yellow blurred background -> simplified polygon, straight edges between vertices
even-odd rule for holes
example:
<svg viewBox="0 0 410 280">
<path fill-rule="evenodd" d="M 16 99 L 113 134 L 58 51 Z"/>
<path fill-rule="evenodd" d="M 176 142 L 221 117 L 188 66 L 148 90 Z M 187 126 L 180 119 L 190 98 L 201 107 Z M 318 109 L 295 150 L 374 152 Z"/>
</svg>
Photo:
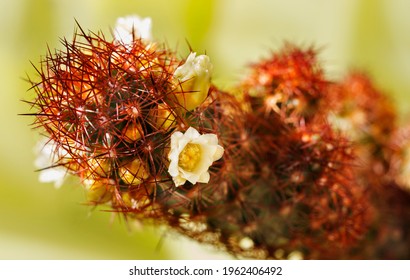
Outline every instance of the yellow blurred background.
<svg viewBox="0 0 410 280">
<path fill-rule="evenodd" d="M 127 222 L 107 212 L 92 209 L 82 204 L 85 200 L 84 192 L 76 180 L 69 180 L 61 189 L 55 189 L 53 184 L 39 184 L 33 163 L 35 156 L 33 150 L 39 134 L 30 128 L 31 118 L 17 115 L 29 112 L 29 107 L 20 100 L 33 98 L 33 92 L 27 92 L 29 85 L 23 78 L 36 76 L 30 61 L 38 66 L 41 56 L 46 55 L 47 45 L 52 49 L 60 48 L 59 38 L 65 37 L 71 40 L 76 20 L 87 30 L 109 32 L 117 17 L 133 14 L 152 17 L 154 38 L 168 42 L 170 47 L 176 47 L 182 58 L 190 52 L 187 41 L 196 52 L 209 54 L 214 65 L 214 82 L 223 89 L 233 85 L 245 72 L 245 65 L 267 55 L 269 51 L 280 48 L 285 40 L 305 46 L 315 45 L 321 49 L 320 58 L 330 78 L 335 79 L 342 77 L 349 69 L 363 69 L 369 72 L 379 87 L 394 99 L 402 117 L 410 113 L 410 35 L 410 0 L 254 0 L 250 1 L 230 0 L 209 1 L 201 0 L 69 0 L 1 0 L 0 7 L 0 129 L 0 259 L 171 259 L 230 258 L 206 246 L 199 246 L 162 228 L 142 227 L 137 224 Z"/>
</svg>

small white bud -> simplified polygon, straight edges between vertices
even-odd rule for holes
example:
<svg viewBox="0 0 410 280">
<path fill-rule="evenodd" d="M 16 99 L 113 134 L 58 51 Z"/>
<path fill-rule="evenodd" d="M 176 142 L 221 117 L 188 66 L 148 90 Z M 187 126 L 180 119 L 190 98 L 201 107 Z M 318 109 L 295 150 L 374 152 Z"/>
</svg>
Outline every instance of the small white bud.
<svg viewBox="0 0 410 280">
<path fill-rule="evenodd" d="M 141 18 L 135 15 L 123 17 L 117 19 L 116 25 L 113 32 L 115 40 L 120 43 L 124 45 L 131 45 L 135 39 L 144 39 L 148 41 L 152 39 L 151 31 L 151 27 L 152 23 L 151 18 L 147 17 L 148 18 Z"/>
<path fill-rule="evenodd" d="M 191 53 L 186 60 L 184 64 L 178 67 L 174 73 L 174 77 L 182 90 L 182 92 L 177 92 L 176 95 L 180 104 L 189 111 L 194 109 L 202 103 L 206 99 L 209 90 L 213 66 L 208 55 L 202 55 L 196 56 L 196 53 Z"/>
</svg>

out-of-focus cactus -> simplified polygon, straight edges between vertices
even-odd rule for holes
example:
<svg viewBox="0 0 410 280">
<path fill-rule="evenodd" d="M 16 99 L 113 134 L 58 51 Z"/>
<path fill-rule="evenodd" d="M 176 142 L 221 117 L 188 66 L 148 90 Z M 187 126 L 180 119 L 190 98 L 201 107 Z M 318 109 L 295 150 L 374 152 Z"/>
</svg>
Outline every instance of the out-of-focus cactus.
<svg viewBox="0 0 410 280">
<path fill-rule="evenodd" d="M 356 163 L 356 176 L 359 182 L 366 187 L 374 213 L 374 219 L 368 232 L 363 239 L 345 258 L 376 259 L 405 259 L 409 258 L 410 235 L 408 231 L 410 219 L 410 194 L 406 186 L 406 148 L 410 139 L 406 128 L 399 127 L 398 121 L 393 104 L 374 84 L 369 76 L 364 73 L 356 72 L 349 74 L 342 82 L 332 85 L 328 100 L 332 111 L 329 117 L 330 123 L 337 129 L 349 137 L 350 141 L 354 144 L 358 159 Z"/>
</svg>

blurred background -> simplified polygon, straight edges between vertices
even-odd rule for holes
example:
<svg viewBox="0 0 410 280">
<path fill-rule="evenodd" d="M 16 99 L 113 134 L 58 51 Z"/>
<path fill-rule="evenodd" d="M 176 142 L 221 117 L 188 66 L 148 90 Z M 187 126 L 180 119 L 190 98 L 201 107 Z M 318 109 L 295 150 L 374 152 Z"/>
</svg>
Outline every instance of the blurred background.
<svg viewBox="0 0 410 280">
<path fill-rule="evenodd" d="M 47 45 L 51 49 L 60 48 L 59 38 L 72 39 L 76 19 L 85 30 L 102 31 L 108 36 L 118 17 L 133 14 L 153 18 L 153 36 L 159 41 L 166 41 L 171 48 L 176 48 L 182 59 L 189 53 L 189 45 L 199 53 L 208 53 L 214 65 L 214 81 L 220 88 L 227 88 L 232 85 L 246 73 L 245 65 L 265 56 L 272 50 L 279 49 L 285 40 L 304 46 L 315 46 L 321 50 L 320 59 L 330 79 L 338 79 L 351 69 L 362 69 L 370 73 L 376 84 L 395 101 L 403 119 L 410 113 L 410 7 L 410 0 L 254 0 L 250 1 L 228 0 L 149 0 L 0 0 L 0 108 L 0 259 L 210 259 L 230 257 L 211 248 L 200 246 L 165 229 L 140 225 L 83 205 L 85 195 L 77 180 L 69 180 L 58 190 L 51 184 L 39 184 L 33 163 L 35 158 L 33 150 L 39 136 L 29 125 L 34 119 L 17 115 L 30 112 L 28 106 L 20 100 L 33 98 L 33 92 L 28 92 L 29 84 L 23 80 L 28 76 L 35 78 L 35 72 L 29 61 L 38 66 L 41 56 L 46 55 Z"/>
</svg>

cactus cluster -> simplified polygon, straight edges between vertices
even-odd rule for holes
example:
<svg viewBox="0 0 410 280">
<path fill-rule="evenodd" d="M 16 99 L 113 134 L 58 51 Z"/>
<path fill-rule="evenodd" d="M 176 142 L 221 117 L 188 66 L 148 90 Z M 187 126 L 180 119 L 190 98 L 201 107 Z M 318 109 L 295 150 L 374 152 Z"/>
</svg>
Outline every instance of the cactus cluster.
<svg viewBox="0 0 410 280">
<path fill-rule="evenodd" d="M 163 224 L 200 242 L 208 243 L 231 253 L 236 257 L 285 259 L 295 255 L 309 259 L 390 258 L 408 258 L 410 241 L 408 230 L 410 214 L 410 197 L 408 185 L 409 159 L 407 154 L 410 146 L 408 129 L 399 127 L 392 103 L 372 85 L 371 79 L 362 73 L 353 73 L 342 81 L 329 81 L 318 61 L 315 49 L 285 44 L 282 49 L 251 65 L 247 75 L 228 93 L 211 83 L 212 65 L 208 56 L 192 53 L 185 59 L 180 60 L 174 51 L 151 39 L 147 30 L 143 30 L 149 22 L 129 17 L 114 32 L 114 39 L 108 40 L 100 33 L 86 33 L 80 27 L 72 41 L 63 40 L 64 50 L 46 55 L 38 69 L 38 78 L 31 81 L 36 98 L 29 102 L 33 107 L 35 119 L 33 126 L 45 136 L 51 163 L 41 171 L 57 170 L 79 177 L 87 192 L 87 202 L 92 205 L 103 205 L 127 218 Z"/>
</svg>

